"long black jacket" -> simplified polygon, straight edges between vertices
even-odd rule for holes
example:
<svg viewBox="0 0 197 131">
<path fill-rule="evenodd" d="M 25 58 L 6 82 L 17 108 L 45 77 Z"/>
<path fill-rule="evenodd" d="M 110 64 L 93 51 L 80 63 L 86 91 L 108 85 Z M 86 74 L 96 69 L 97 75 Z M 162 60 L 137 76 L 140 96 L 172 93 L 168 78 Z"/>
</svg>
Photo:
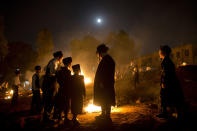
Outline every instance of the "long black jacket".
<svg viewBox="0 0 197 131">
<path fill-rule="evenodd" d="M 161 88 L 161 96 L 165 102 L 164 103 L 168 106 L 174 106 L 182 104 L 184 99 L 182 90 L 178 79 L 176 75 L 175 68 L 175 66 L 171 59 L 169 57 L 165 57 L 162 62 L 161 65 L 162 69 L 161 76 L 161 86 L 163 83 L 164 87 L 165 88 Z"/>
<path fill-rule="evenodd" d="M 71 87 L 72 89 L 71 85 L 72 87 L 71 76 L 71 71 L 66 67 L 60 67 L 62 68 L 58 71 L 57 71 L 56 75 L 57 79 L 58 84 L 59 82 L 60 87 L 58 92 L 60 92 L 64 94 L 65 95 L 70 95 L 71 93 Z"/>
<path fill-rule="evenodd" d="M 95 76 L 94 85 L 94 104 L 98 105 L 102 106 L 100 105 L 106 104 L 111 105 L 115 105 L 115 96 L 114 85 L 115 79 L 114 81 L 115 67 L 115 63 L 111 56 L 107 55 L 105 56 L 104 56 L 98 66 L 97 71 Z"/>
</svg>

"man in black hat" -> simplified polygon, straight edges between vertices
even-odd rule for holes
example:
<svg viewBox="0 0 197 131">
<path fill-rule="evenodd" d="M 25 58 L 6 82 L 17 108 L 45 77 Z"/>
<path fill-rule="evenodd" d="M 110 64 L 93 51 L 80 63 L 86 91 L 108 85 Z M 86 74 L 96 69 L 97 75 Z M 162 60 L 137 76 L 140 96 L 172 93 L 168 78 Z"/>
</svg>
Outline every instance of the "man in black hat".
<svg viewBox="0 0 197 131">
<path fill-rule="evenodd" d="M 115 79 L 114 81 L 115 67 L 115 63 L 111 56 L 107 54 L 108 49 L 110 49 L 104 44 L 102 44 L 97 47 L 97 52 L 96 52 L 98 56 L 100 61 L 96 72 L 94 83 L 94 104 L 100 106 L 101 106 L 102 112 L 102 114 L 101 115 L 96 117 L 96 119 L 100 119 L 109 120 L 111 121 L 110 115 L 111 111 L 111 106 L 115 105 L 115 96 L 114 85 Z"/>
<path fill-rule="evenodd" d="M 44 113 L 43 120 L 46 121 L 50 121 L 51 112 L 54 105 L 54 99 L 57 92 L 57 87 L 56 83 L 57 85 L 56 74 L 57 70 L 59 69 L 63 58 L 63 55 L 61 51 L 58 51 L 53 54 L 54 58 L 50 60 L 46 68 L 46 72 L 44 78 L 43 84 L 42 87 L 43 95 Z"/>
<path fill-rule="evenodd" d="M 40 84 L 40 80 L 41 66 L 35 66 L 35 73 L 32 77 L 32 94 L 33 92 L 31 107 L 31 113 L 34 114 L 41 113 L 41 101 L 40 88 L 41 90 Z"/>
<path fill-rule="evenodd" d="M 64 120 L 65 123 L 69 121 L 68 116 L 70 100 L 71 88 L 71 74 L 70 67 L 71 69 L 72 58 L 70 57 L 66 57 L 68 58 L 64 58 L 63 61 L 64 67 L 60 67 L 62 68 L 56 73 L 57 79 L 57 81 L 60 86 L 60 87 L 56 96 L 55 104 L 55 108 L 54 117 L 57 117 L 59 121 L 59 123 L 62 119 L 61 115 L 63 111 L 65 119 Z"/>
</svg>

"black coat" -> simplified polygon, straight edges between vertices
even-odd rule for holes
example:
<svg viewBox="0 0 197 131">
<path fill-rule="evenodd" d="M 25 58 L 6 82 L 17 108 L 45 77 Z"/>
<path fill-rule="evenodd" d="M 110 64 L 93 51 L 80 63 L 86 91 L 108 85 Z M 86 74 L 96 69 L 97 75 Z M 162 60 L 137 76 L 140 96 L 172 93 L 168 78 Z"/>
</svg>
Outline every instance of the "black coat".
<svg viewBox="0 0 197 131">
<path fill-rule="evenodd" d="M 60 87 L 59 88 L 57 93 L 55 97 L 55 108 L 56 106 L 55 110 L 68 110 L 69 106 L 69 102 L 71 95 L 72 82 L 71 81 L 71 71 L 66 67 L 61 67 L 61 69 L 60 70 L 56 72 L 56 75 L 57 81 Z"/>
<path fill-rule="evenodd" d="M 80 114 L 82 113 L 83 105 L 83 98 L 85 97 L 86 93 L 84 80 L 84 76 L 80 75 L 73 75 L 72 78 L 72 85 L 71 100 L 71 110 L 72 114 Z"/>
<path fill-rule="evenodd" d="M 115 79 L 114 81 L 115 67 L 115 63 L 111 56 L 107 55 L 105 56 L 104 56 L 98 66 L 97 71 L 95 76 L 94 85 L 94 104 L 100 106 L 104 104 L 115 105 L 115 96 L 114 85 Z"/>
<path fill-rule="evenodd" d="M 161 88 L 161 96 L 162 104 L 165 104 L 165 106 L 177 106 L 182 104 L 184 100 L 183 93 L 178 79 L 176 75 L 175 68 L 175 66 L 171 59 L 169 57 L 165 57 L 162 62 L 161 65 L 162 69 L 161 78 L 161 84 L 165 85 L 164 86 L 164 88 Z"/>
<path fill-rule="evenodd" d="M 72 86 L 71 88 L 72 85 L 71 78 L 72 80 L 71 76 L 71 72 L 68 68 L 64 67 L 60 67 L 62 68 L 58 71 L 57 71 L 56 75 L 58 84 L 60 85 L 59 91 L 57 92 L 61 92 L 65 95 L 69 95 L 71 94 L 71 90 Z"/>
</svg>

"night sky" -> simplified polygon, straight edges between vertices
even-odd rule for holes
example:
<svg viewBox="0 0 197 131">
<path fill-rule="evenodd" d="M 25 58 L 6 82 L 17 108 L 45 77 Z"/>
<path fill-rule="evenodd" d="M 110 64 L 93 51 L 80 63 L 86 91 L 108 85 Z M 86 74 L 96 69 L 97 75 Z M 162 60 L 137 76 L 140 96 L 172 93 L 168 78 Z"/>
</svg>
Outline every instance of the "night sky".
<svg viewBox="0 0 197 131">
<path fill-rule="evenodd" d="M 183 1 L 179 0 L 175 1 L 169 0 L 145 0 L 119 0 L 121 1 L 113 0 L 62 0 L 24 0 L 26 1 L 18 0 L 9 0 L 0 3 L 1 12 L 5 17 L 5 35 L 9 41 L 23 41 L 32 44 L 35 42 L 39 29 L 46 28 L 52 30 L 55 47 L 58 49 L 66 48 L 70 40 L 75 37 L 80 37 L 90 33 L 102 41 L 108 32 L 123 29 L 129 33 L 137 43 L 141 45 L 142 49 L 142 54 L 151 52 L 159 48 L 159 45 L 166 44 L 173 46 L 183 42 L 187 43 L 190 42 L 197 43 L 197 10 L 194 1 L 188 0 Z M 103 23 L 99 25 L 95 22 L 97 17 L 103 18 Z"/>
</svg>

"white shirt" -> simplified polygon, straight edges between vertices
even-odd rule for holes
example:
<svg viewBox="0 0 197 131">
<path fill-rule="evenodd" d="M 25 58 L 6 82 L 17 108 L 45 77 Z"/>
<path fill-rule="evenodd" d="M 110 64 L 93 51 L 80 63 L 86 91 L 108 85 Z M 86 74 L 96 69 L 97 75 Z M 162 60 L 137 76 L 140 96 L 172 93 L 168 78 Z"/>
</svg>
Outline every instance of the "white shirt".
<svg viewBox="0 0 197 131">
<path fill-rule="evenodd" d="M 37 77 L 35 76 L 39 74 L 34 74 L 32 77 L 32 89 L 35 90 L 41 90 L 37 87 L 36 86 L 36 79 Z"/>
<path fill-rule="evenodd" d="M 47 68 L 49 68 L 49 72 L 51 75 L 55 75 L 55 74 L 57 70 L 59 65 L 59 61 L 58 60 L 54 58 L 54 59 L 51 60 L 48 65 Z"/>
</svg>

